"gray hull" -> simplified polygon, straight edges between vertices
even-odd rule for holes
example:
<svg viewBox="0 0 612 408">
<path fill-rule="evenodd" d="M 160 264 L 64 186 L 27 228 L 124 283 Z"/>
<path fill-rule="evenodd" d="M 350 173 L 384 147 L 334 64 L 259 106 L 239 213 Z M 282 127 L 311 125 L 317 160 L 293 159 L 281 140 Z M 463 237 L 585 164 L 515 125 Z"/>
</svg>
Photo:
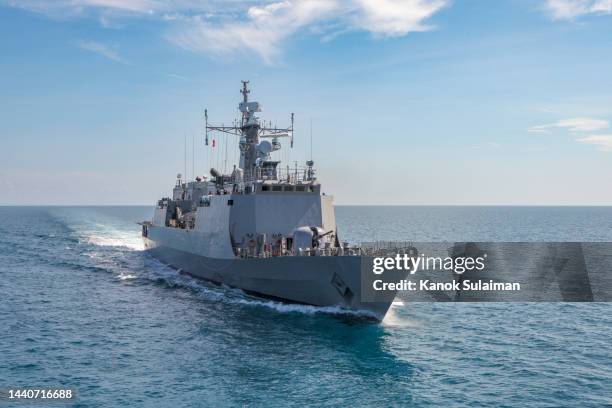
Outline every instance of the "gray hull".
<svg viewBox="0 0 612 408">
<path fill-rule="evenodd" d="M 251 293 L 296 303 L 320 306 L 337 306 L 352 310 L 363 311 L 375 319 L 382 320 L 391 305 L 392 301 L 370 302 L 361 302 L 361 263 L 364 258 L 357 256 L 292 256 L 265 258 L 240 258 L 224 259 L 210 257 L 176 248 L 175 242 L 168 242 L 177 231 L 166 233 L 168 229 L 158 227 L 150 231 L 148 238 L 144 238 L 147 250 L 160 261 L 195 277 L 241 289 Z"/>
</svg>

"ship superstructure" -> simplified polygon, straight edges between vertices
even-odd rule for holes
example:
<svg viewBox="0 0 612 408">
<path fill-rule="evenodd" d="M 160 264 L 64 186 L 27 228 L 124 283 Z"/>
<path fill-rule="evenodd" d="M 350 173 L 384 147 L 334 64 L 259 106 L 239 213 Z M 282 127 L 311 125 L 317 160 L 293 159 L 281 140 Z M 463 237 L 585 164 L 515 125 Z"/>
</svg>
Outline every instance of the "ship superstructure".
<svg viewBox="0 0 612 408">
<path fill-rule="evenodd" d="M 240 119 L 231 126 L 209 125 L 207 109 L 205 113 L 206 128 L 205 145 L 209 144 L 209 132 L 223 132 L 239 138 L 239 162 L 228 175 L 212 167 L 209 178 L 203 176 L 187 182 L 179 173 L 171 196 L 158 201 L 152 221 L 143 223 L 143 234 L 146 246 L 159 259 L 194 276 L 235 287 L 256 294 L 288 301 L 323 306 L 337 306 L 368 311 L 381 320 L 391 302 L 361 302 L 361 262 L 363 257 L 359 249 L 339 242 L 334 213 L 332 196 L 323 194 L 312 160 L 307 161 L 305 166 L 283 166 L 280 161 L 272 159 L 271 153 L 281 149 L 281 140 L 286 140 L 293 147 L 293 113 L 290 127 L 284 128 L 267 125 L 255 115 L 262 110 L 260 104 L 249 99 L 248 81 L 243 81 L 241 92 L 243 97 L 239 105 Z"/>
</svg>

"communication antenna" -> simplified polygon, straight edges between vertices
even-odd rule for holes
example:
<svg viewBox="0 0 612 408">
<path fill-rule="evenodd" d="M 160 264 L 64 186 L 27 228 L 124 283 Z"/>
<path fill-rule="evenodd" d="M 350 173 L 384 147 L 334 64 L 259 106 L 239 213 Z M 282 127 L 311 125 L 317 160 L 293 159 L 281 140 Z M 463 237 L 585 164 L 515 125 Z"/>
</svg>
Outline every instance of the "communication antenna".
<svg viewBox="0 0 612 408">
<path fill-rule="evenodd" d="M 243 87 L 240 91 L 242 95 L 243 93 L 243 99 L 244 103 L 247 103 L 248 101 L 248 95 L 250 92 L 250 90 L 248 90 L 248 85 L 250 81 L 246 80 L 242 80 Z"/>
<path fill-rule="evenodd" d="M 208 116 L 207 109 L 205 109 L 205 145 L 207 146 L 209 145 L 208 138 Z"/>
<path fill-rule="evenodd" d="M 210 158 L 210 149 L 207 147 L 206 146 L 203 150 L 203 157 L 202 155 L 203 163 L 203 168 L 204 174 L 206 174 L 206 170 L 208 166 L 209 168 L 211 163 Z"/>
<path fill-rule="evenodd" d="M 292 111 L 291 116 L 291 134 L 290 143 L 290 147 L 293 148 L 294 138 L 293 134 L 294 124 L 294 114 Z"/>
<path fill-rule="evenodd" d="M 192 179 L 195 179 L 195 134 L 192 134 Z"/>
<path fill-rule="evenodd" d="M 227 169 L 227 161 L 228 147 L 227 134 L 225 134 L 224 137 L 225 152 L 224 165 L 224 173 L 226 173 Z"/>
<path fill-rule="evenodd" d="M 312 162 L 313 154 L 313 140 L 312 125 L 313 121 L 311 116 L 310 121 L 310 159 Z"/>
<path fill-rule="evenodd" d="M 185 133 L 184 136 L 184 169 L 185 179 L 188 179 L 187 174 L 187 137 Z"/>
</svg>

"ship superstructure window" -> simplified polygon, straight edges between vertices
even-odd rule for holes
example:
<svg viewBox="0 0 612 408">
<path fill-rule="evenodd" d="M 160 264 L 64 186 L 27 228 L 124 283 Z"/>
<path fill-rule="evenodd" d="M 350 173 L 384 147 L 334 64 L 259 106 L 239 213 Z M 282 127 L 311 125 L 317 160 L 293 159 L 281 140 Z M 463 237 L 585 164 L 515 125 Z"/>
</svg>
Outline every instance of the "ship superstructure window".
<svg viewBox="0 0 612 408">
<path fill-rule="evenodd" d="M 261 184 L 257 189 L 258 191 L 265 192 L 318 192 L 318 185 L 294 184 Z"/>
<path fill-rule="evenodd" d="M 233 199 L 231 199 L 227 201 L 227 205 L 229 206 L 233 206 Z"/>
</svg>

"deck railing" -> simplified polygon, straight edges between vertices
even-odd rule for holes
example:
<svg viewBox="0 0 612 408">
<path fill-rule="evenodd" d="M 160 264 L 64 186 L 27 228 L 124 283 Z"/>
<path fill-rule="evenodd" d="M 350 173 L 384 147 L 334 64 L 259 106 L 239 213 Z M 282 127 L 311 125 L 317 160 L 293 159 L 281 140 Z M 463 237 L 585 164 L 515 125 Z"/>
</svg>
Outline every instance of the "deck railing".
<svg viewBox="0 0 612 408">
<path fill-rule="evenodd" d="M 257 167 L 252 174 L 245 174 L 243 181 L 245 183 L 249 183 L 261 181 L 277 181 L 283 183 L 293 184 L 310 182 L 315 179 L 315 169 L 311 167 L 297 166 L 292 167 L 288 166 L 284 167 L 280 167 L 273 168 Z"/>
</svg>

